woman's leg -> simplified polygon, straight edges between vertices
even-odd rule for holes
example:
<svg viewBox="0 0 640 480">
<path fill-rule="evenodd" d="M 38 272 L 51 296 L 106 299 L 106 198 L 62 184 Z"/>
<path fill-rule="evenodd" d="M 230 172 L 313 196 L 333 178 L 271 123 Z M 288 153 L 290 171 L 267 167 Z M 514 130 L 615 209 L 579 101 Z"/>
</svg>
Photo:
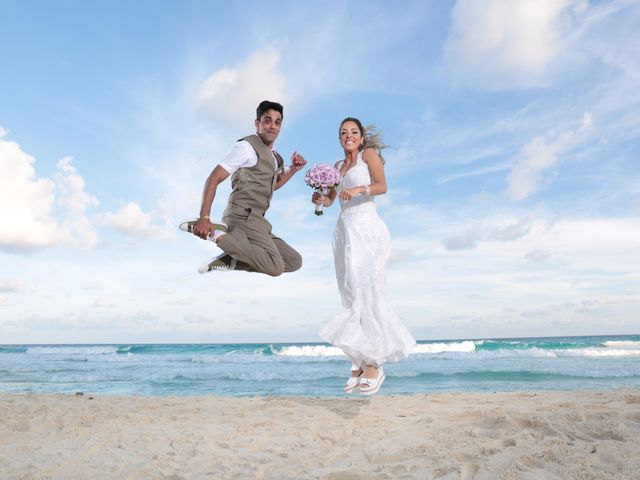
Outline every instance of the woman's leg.
<svg viewBox="0 0 640 480">
<path fill-rule="evenodd" d="M 364 372 L 363 375 L 366 378 L 376 378 L 378 374 L 379 367 L 376 365 L 365 365 L 363 369 Z"/>
</svg>

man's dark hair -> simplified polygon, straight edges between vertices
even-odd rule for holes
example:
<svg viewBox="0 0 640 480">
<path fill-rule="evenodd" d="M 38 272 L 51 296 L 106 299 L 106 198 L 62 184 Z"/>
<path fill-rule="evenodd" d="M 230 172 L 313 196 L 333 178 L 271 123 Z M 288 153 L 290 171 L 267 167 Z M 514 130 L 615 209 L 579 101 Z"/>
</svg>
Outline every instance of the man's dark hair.
<svg viewBox="0 0 640 480">
<path fill-rule="evenodd" d="M 266 100 L 263 100 L 258 106 L 256 112 L 257 116 L 256 119 L 259 120 L 264 113 L 269 110 L 274 110 L 279 112 L 283 116 L 283 106 L 278 103 Z"/>
</svg>

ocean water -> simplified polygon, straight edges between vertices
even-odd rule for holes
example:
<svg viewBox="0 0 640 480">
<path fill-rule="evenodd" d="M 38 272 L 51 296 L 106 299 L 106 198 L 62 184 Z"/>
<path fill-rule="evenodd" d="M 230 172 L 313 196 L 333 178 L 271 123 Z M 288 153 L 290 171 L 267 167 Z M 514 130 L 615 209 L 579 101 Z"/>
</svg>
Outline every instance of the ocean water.
<svg viewBox="0 0 640 480">
<path fill-rule="evenodd" d="M 0 345 L 0 391 L 17 393 L 38 392 L 74 393 L 79 391 L 101 395 L 187 396 L 202 395 L 245 396 L 343 396 L 342 387 L 348 375 L 350 364 L 338 349 L 321 343 L 273 344 L 143 344 L 93 345 Z M 555 390 L 591 389 L 602 390 L 623 387 L 640 387 L 640 335 L 610 336 L 421 341 L 407 360 L 385 366 L 387 377 L 380 394 L 397 395 L 450 391 L 484 392 L 489 391 Z"/>
</svg>

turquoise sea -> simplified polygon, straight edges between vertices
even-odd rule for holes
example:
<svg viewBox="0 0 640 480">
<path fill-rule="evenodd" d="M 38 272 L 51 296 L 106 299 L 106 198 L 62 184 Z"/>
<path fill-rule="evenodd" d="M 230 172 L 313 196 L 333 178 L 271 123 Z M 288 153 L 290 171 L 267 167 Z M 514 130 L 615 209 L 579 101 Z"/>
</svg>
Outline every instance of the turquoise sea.
<svg viewBox="0 0 640 480">
<path fill-rule="evenodd" d="M 321 343 L 272 343 L 268 344 L 155 344 L 71 345 L 0 345 L 0 391 L 17 393 L 38 392 L 74 393 L 78 391 L 102 395 L 131 395 L 314 396 L 342 396 L 342 386 L 348 374 L 349 364 L 339 350 Z M 607 389 L 622 387 L 640 387 L 640 335 L 606 336 L 420 341 L 409 359 L 384 367 L 388 377 L 380 394 L 399 395 L 448 391 L 485 391 Z"/>
</svg>

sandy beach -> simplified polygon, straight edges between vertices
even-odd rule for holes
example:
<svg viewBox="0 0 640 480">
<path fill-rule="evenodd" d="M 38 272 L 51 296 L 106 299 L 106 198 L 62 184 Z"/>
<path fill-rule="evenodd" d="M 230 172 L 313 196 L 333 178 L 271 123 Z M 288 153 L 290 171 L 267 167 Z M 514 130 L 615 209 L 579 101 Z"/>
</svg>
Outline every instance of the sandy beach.
<svg viewBox="0 0 640 480">
<path fill-rule="evenodd" d="M 402 397 L 340 398 L 105 397 L 92 395 L 0 394 L 0 477 L 4 479 L 191 479 L 234 478 L 297 479 L 302 478 L 337 479 L 640 479 L 640 390 L 621 389 L 603 392 L 445 393 Z"/>
</svg>

